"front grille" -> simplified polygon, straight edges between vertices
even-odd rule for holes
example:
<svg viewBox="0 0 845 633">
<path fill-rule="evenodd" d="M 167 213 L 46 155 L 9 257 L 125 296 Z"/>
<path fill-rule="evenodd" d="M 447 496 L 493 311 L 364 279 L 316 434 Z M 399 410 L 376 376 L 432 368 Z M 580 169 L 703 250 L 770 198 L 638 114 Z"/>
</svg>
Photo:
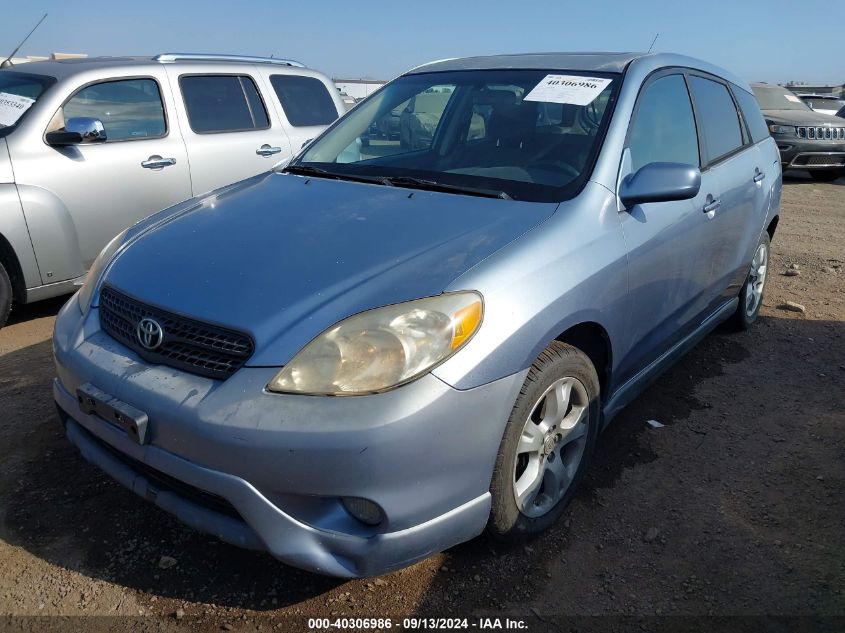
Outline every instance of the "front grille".
<svg viewBox="0 0 845 633">
<path fill-rule="evenodd" d="M 801 126 L 797 128 L 798 137 L 812 140 L 845 140 L 845 127 L 829 127 L 831 126 L 815 127 Z"/>
<path fill-rule="evenodd" d="M 254 343 L 249 335 L 172 313 L 143 303 L 108 286 L 103 286 L 100 295 L 99 315 L 102 329 L 114 338 L 131 349 L 148 362 L 169 366 L 206 377 L 225 380 L 245 364 L 254 351 Z M 163 334 L 160 346 L 153 350 L 146 349 L 139 342 L 137 331 L 139 323 L 144 318 L 154 319 L 161 327 Z"/>
</svg>

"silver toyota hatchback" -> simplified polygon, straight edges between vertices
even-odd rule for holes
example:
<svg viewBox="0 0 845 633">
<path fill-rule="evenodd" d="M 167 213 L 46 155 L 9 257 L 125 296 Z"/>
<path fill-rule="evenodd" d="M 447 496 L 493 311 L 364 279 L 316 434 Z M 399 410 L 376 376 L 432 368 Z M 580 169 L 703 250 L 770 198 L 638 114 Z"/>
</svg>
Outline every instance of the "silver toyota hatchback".
<svg viewBox="0 0 845 633">
<path fill-rule="evenodd" d="M 402 567 L 485 532 L 510 541 L 541 533 L 561 516 L 585 471 L 598 434 L 644 387 L 723 320 L 747 329 L 758 316 L 767 276 L 770 240 L 777 226 L 782 181 L 778 151 L 746 82 L 703 61 L 667 54 L 542 54 L 458 59 L 418 67 L 386 85 L 335 123 L 286 166 L 161 211 L 114 238 L 93 265 L 85 285 L 63 308 L 55 324 L 55 399 L 68 436 L 86 458 L 143 497 L 192 526 L 306 569 L 344 577 L 371 575 Z M 400 134 L 379 139 L 369 133 L 398 113 Z"/>
</svg>

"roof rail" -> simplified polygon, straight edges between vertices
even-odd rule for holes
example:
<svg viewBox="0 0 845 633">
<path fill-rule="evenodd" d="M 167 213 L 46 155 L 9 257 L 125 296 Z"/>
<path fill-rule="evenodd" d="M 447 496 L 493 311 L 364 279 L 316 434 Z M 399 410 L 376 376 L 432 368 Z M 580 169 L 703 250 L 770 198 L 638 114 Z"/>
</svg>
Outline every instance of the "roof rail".
<svg viewBox="0 0 845 633">
<path fill-rule="evenodd" d="M 154 61 L 163 62 L 190 61 L 240 62 L 271 64 L 281 65 L 295 67 L 306 67 L 302 63 L 295 60 L 267 57 L 219 54 L 195 53 L 162 53 L 153 58 Z"/>
</svg>

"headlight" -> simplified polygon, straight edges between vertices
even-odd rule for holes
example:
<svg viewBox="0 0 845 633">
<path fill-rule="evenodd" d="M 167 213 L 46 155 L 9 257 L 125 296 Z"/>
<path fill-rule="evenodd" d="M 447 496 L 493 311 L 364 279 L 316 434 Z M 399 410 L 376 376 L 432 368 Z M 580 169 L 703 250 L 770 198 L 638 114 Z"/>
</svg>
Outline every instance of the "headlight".
<svg viewBox="0 0 845 633">
<path fill-rule="evenodd" d="M 95 289 L 102 274 L 104 267 L 110 260 L 120 246 L 122 245 L 128 231 L 128 229 L 123 231 L 112 239 L 100 253 L 94 261 L 88 271 L 83 286 L 79 289 L 78 300 L 83 314 L 87 313 Z"/>
<path fill-rule="evenodd" d="M 796 126 L 789 126 L 774 124 L 769 124 L 769 129 L 770 133 L 775 134 L 796 135 Z"/>
<path fill-rule="evenodd" d="M 455 292 L 375 309 L 352 316 L 334 325 L 306 345 L 275 377 L 267 386 L 268 391 L 322 395 L 349 395 L 379 392 L 414 380 L 453 354 L 468 341 L 481 322 L 483 309 L 481 296 L 474 292 Z"/>
</svg>

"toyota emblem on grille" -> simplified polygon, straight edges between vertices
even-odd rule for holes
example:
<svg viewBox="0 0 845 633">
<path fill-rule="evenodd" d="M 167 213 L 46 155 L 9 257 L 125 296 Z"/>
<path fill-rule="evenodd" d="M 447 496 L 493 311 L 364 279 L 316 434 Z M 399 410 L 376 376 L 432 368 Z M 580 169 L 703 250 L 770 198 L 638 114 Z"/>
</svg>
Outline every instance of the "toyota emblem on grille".
<svg viewBox="0 0 845 633">
<path fill-rule="evenodd" d="M 163 338 L 163 330 L 159 323 L 153 319 L 149 318 L 143 318 L 138 324 L 136 332 L 137 338 L 142 347 L 148 350 L 155 350 L 162 344 Z"/>
</svg>

